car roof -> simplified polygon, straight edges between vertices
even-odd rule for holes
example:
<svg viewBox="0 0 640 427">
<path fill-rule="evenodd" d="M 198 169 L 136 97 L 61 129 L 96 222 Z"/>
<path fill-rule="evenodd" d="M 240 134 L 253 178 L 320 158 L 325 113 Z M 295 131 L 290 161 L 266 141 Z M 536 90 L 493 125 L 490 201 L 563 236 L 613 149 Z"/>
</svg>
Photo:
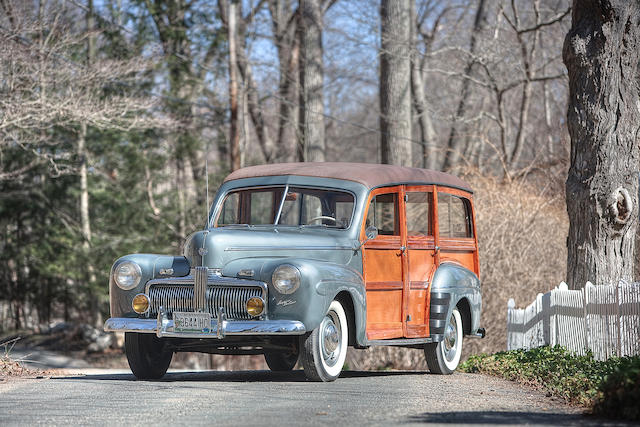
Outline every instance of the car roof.
<svg viewBox="0 0 640 427">
<path fill-rule="evenodd" d="M 386 186 L 405 184 L 432 184 L 456 188 L 472 193 L 470 185 L 456 176 L 442 172 L 424 169 L 382 164 L 335 162 L 307 162 L 305 163 L 291 163 L 269 164 L 246 167 L 235 171 L 225 178 L 225 182 L 240 179 L 273 176 L 283 176 L 290 175 L 347 180 L 360 183 L 371 189 Z"/>
</svg>

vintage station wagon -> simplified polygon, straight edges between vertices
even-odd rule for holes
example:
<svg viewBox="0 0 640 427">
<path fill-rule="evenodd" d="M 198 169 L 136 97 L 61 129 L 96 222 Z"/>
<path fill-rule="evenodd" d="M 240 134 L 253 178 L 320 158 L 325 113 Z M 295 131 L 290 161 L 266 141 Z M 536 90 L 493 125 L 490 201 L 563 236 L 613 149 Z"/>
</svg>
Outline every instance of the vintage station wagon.
<svg viewBox="0 0 640 427">
<path fill-rule="evenodd" d="M 110 277 L 111 318 L 105 323 L 105 331 L 125 331 L 125 351 L 132 371 L 138 379 L 163 377 L 175 352 L 189 351 L 238 355 L 263 353 L 270 370 L 291 371 L 299 359 L 309 380 L 333 381 L 341 374 L 348 346 L 361 349 L 380 344 L 423 349 L 430 372 L 450 375 L 458 366 L 464 336 L 484 337 L 484 329 L 480 328 L 481 293 L 472 190 L 462 179 L 441 172 L 387 165 L 342 163 L 294 163 L 248 167 L 234 172 L 226 178 L 213 202 L 206 229 L 192 234 L 184 244 L 183 256 L 140 254 L 127 255 L 114 262 Z"/>
</svg>

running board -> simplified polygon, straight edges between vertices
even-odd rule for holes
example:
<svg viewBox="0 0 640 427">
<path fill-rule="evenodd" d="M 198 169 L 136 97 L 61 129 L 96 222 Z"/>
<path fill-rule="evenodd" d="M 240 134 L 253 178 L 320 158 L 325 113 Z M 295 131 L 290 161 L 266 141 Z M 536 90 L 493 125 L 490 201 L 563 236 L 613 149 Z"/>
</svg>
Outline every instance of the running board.
<svg viewBox="0 0 640 427">
<path fill-rule="evenodd" d="M 372 340 L 368 340 L 366 345 L 389 346 L 398 346 L 417 345 L 434 342 L 430 336 L 426 338 L 416 338 L 414 339 L 410 338 L 394 339 Z"/>
</svg>

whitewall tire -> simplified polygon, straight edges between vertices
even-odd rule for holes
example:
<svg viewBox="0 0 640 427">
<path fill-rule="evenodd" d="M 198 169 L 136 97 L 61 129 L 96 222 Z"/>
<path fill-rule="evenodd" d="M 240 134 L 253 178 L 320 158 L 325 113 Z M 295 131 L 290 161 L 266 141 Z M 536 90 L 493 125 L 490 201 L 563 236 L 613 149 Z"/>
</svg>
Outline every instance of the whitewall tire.
<svg viewBox="0 0 640 427">
<path fill-rule="evenodd" d="M 300 348 L 300 357 L 306 377 L 313 381 L 333 381 L 339 377 L 346 358 L 348 343 L 348 330 L 346 314 L 339 301 L 335 300 L 330 304 L 328 311 L 318 327 L 309 334 L 301 337 Z"/>
<path fill-rule="evenodd" d="M 461 316 L 457 308 L 454 308 L 447 322 L 444 332 L 444 339 L 437 343 L 426 344 L 424 350 L 427 364 L 430 372 L 438 374 L 452 374 L 457 368 L 461 358 L 463 339 L 463 328 Z"/>
</svg>

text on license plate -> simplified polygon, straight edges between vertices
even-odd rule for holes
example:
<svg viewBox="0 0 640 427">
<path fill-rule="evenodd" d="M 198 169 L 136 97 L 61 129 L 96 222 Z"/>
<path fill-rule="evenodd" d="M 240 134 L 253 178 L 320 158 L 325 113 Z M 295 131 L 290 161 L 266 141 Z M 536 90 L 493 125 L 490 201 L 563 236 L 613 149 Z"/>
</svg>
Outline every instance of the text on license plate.
<svg viewBox="0 0 640 427">
<path fill-rule="evenodd" d="M 173 312 L 174 328 L 175 332 L 184 332 L 195 331 L 199 332 L 203 331 L 208 332 L 211 326 L 211 313 L 179 312 Z"/>
</svg>

